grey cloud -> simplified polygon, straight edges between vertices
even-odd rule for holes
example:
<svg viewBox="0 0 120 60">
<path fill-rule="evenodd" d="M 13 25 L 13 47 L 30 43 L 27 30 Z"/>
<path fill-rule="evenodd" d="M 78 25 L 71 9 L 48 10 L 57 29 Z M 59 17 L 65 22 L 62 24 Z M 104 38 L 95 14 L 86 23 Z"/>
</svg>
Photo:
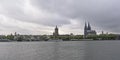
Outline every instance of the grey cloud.
<svg viewBox="0 0 120 60">
<path fill-rule="evenodd" d="M 46 16 L 45 18 L 41 18 L 39 15 L 37 18 L 35 18 L 31 15 L 29 15 L 24 12 L 27 12 L 23 10 L 25 9 L 23 8 L 25 4 L 25 1 L 22 2 L 21 0 L 16 0 L 18 1 L 14 0 L 9 1 L 5 0 L 6 1 L 2 0 L 1 7 L 2 5 L 3 11 L 0 12 L 2 14 L 8 17 L 13 18 L 17 20 L 22 20 L 20 21 L 35 23 L 44 25 L 49 26 L 51 26 L 60 25 L 60 26 L 65 24 L 69 24 L 70 23 L 66 18 L 62 17 L 56 17 L 58 18 L 55 17 L 50 17 Z M 51 16 L 53 15 L 51 12 Z"/>
<path fill-rule="evenodd" d="M 119 23 L 120 21 L 120 9 L 119 4 L 120 6 L 120 1 L 118 0 L 30 0 L 34 3 L 32 4 L 36 6 L 39 8 L 41 8 L 51 12 L 54 12 L 66 17 L 71 19 L 75 19 L 78 18 L 76 19 L 81 20 L 81 18 L 84 20 L 88 21 L 96 25 L 95 27 L 101 27 L 103 31 L 104 30 L 108 30 L 109 31 L 118 33 L 120 29 Z"/>
<path fill-rule="evenodd" d="M 9 0 L 11 1 L 5 0 L 1 0 L 0 3 L 0 9 L 1 7 L 0 13 L 3 15 L 16 20 L 21 20 L 19 21 L 34 23 L 46 26 L 53 26 L 57 25 L 62 26 L 67 25 L 71 26 L 71 28 L 78 29 L 78 27 L 84 27 L 84 21 L 89 21 L 92 25 L 94 27 L 98 27 L 99 29 L 108 31 L 112 32 L 119 33 L 120 28 L 119 24 L 120 20 L 120 9 L 119 4 L 120 6 L 120 2 L 119 0 Z M 41 11 L 46 11 L 46 13 L 40 13 L 46 17 L 44 17 L 38 16 L 41 14 L 39 13 L 35 18 L 32 14 L 32 12 L 25 11 L 23 7 L 25 6 L 26 2 L 27 1 L 29 1 L 31 6 L 32 6 L 38 9 L 38 11 L 43 10 Z M 81 24 L 79 24 L 72 27 L 72 24 L 71 19 L 72 20 L 76 21 Z M 27 12 L 29 13 L 24 13 Z M 57 16 L 59 17 L 56 17 Z"/>
</svg>

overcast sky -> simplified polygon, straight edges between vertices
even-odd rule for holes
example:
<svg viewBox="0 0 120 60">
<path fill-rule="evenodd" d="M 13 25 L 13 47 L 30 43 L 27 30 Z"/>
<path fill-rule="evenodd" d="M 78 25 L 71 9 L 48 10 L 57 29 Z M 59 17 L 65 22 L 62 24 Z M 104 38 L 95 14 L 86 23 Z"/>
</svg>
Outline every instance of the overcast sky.
<svg viewBox="0 0 120 60">
<path fill-rule="evenodd" d="M 101 33 L 102 30 L 106 32 L 113 33 L 120 33 L 120 0 L 0 0 L 0 35 L 3 34 L 8 34 L 12 33 L 17 32 L 21 34 L 52 34 L 56 25 L 58 25 L 60 32 L 60 34 L 67 34 L 71 33 L 78 34 L 83 34 L 84 23 L 89 21 L 91 25 L 93 30 L 95 30 L 99 33 Z"/>
</svg>

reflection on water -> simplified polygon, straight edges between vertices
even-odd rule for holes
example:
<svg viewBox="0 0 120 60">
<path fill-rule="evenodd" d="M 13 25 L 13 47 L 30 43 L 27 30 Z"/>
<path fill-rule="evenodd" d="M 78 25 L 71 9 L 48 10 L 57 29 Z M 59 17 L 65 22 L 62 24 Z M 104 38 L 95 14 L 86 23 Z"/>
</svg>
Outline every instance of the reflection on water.
<svg viewBox="0 0 120 60">
<path fill-rule="evenodd" d="M 119 55 L 120 57 L 120 51 L 119 53 L 120 49 L 119 47 L 120 45 L 120 41 L 71 41 L 73 42 L 67 41 L 69 42 L 1 42 L 0 45 L 0 60 L 120 60 Z"/>
</svg>

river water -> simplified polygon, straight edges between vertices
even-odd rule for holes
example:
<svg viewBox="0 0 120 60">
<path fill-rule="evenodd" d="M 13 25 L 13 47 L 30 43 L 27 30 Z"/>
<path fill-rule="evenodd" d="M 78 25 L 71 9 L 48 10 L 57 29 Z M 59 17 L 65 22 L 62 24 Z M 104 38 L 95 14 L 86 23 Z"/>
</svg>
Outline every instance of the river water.
<svg viewBox="0 0 120 60">
<path fill-rule="evenodd" d="M 120 60 L 120 41 L 64 41 L 62 42 L 0 42 L 0 60 Z"/>
</svg>

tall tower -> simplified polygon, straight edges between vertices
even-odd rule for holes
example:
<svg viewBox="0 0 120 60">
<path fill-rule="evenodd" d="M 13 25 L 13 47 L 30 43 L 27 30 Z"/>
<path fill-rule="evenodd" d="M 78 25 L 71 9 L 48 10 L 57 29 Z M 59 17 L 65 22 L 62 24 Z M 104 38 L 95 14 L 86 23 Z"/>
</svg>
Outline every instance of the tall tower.
<svg viewBox="0 0 120 60">
<path fill-rule="evenodd" d="M 84 38 L 87 38 L 87 35 L 96 35 L 96 31 L 91 29 L 91 27 L 89 23 L 89 21 L 87 25 L 85 21 L 84 33 Z"/>
<path fill-rule="evenodd" d="M 84 32 L 84 38 L 86 38 L 87 34 L 87 28 L 88 30 L 87 25 L 85 21 Z"/>
<path fill-rule="evenodd" d="M 59 32 L 59 30 L 57 26 L 56 26 L 55 30 L 53 34 L 54 36 L 58 36 L 59 34 L 58 30 Z"/>
<path fill-rule="evenodd" d="M 57 37 L 59 35 L 58 31 L 58 27 L 56 25 L 55 31 Z"/>
<path fill-rule="evenodd" d="M 91 30 L 91 27 L 88 21 L 88 25 L 87 30 Z"/>
</svg>

